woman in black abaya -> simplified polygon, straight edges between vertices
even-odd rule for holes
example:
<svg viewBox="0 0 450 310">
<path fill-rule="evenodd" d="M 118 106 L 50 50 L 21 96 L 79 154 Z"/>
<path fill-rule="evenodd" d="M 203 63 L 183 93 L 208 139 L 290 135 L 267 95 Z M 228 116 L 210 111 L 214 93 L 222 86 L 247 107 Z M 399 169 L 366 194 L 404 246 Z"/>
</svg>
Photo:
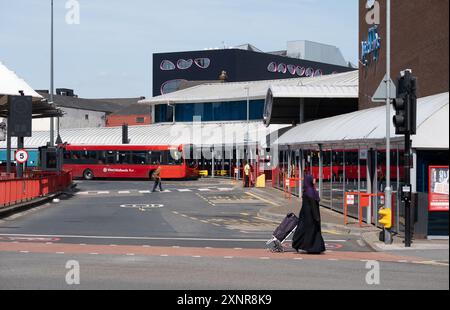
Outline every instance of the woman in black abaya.
<svg viewBox="0 0 450 310">
<path fill-rule="evenodd" d="M 312 175 L 306 175 L 304 182 L 304 185 L 302 199 L 303 202 L 299 217 L 299 223 L 293 237 L 292 246 L 295 250 L 299 251 L 301 250 L 311 254 L 319 254 L 326 251 L 325 244 L 321 232 L 321 222 L 319 206 L 320 199 L 319 195 L 314 186 L 314 180 Z"/>
</svg>

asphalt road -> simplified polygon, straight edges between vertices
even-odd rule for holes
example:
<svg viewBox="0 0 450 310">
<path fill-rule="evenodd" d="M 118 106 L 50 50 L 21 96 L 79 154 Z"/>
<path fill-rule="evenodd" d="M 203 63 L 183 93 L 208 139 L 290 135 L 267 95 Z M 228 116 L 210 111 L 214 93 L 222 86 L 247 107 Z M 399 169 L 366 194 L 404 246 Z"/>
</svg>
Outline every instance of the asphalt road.
<svg viewBox="0 0 450 310">
<path fill-rule="evenodd" d="M 374 253 L 357 236 L 343 235 L 333 231 L 324 231 L 328 251 L 324 255 L 316 256 L 295 253 L 289 250 L 289 241 L 286 245 L 287 253 L 272 253 L 264 247 L 277 224 L 257 216 L 258 210 L 268 206 L 266 202 L 249 195 L 226 180 L 206 180 L 183 182 L 163 182 L 164 192 L 150 193 L 151 181 L 101 181 L 78 181 L 77 192 L 63 197 L 59 203 L 53 203 L 0 221 L 0 289 L 174 289 L 402 289 L 437 288 L 448 289 L 448 266 L 416 260 L 412 257 Z M 65 263 L 75 259 L 80 265 L 81 285 L 70 286 L 65 283 Z M 380 262 L 380 285 L 366 285 L 367 260 Z"/>
</svg>

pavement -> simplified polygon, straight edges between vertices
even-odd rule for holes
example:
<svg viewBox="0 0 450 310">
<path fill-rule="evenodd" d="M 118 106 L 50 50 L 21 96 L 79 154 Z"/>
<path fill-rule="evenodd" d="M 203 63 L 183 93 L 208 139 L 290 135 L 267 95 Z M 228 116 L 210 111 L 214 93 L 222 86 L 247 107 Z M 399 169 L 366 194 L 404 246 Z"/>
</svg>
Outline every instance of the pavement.
<svg viewBox="0 0 450 310">
<path fill-rule="evenodd" d="M 409 255 L 440 262 L 448 264 L 449 260 L 449 240 L 440 240 L 414 239 L 411 248 L 405 248 L 402 237 L 397 235 L 393 237 L 393 244 L 387 245 L 379 240 L 379 234 L 381 230 L 378 227 L 364 223 L 362 228 L 356 219 L 349 218 L 347 225 L 344 225 L 344 218 L 342 214 L 333 211 L 327 208 L 321 207 L 322 226 L 322 230 L 326 232 L 354 235 L 360 236 L 363 241 L 374 251 L 379 252 L 401 253 L 406 251 Z M 248 189 L 247 194 L 255 196 L 270 202 L 270 206 L 260 210 L 258 216 L 277 222 L 281 222 L 285 216 L 289 213 L 299 214 L 301 206 L 301 198 L 294 196 L 289 197 L 282 191 L 269 186 L 265 188 L 254 188 Z"/>
</svg>

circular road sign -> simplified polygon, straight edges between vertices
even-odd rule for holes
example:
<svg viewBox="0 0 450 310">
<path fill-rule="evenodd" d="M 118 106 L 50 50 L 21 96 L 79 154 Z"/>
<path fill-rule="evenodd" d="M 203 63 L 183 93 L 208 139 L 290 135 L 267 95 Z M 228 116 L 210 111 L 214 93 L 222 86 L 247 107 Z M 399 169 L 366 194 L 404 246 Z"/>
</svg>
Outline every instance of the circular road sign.
<svg viewBox="0 0 450 310">
<path fill-rule="evenodd" d="M 26 150 L 22 149 L 18 149 L 15 153 L 15 158 L 16 162 L 20 163 L 21 164 L 25 163 L 28 159 L 28 152 Z"/>
</svg>

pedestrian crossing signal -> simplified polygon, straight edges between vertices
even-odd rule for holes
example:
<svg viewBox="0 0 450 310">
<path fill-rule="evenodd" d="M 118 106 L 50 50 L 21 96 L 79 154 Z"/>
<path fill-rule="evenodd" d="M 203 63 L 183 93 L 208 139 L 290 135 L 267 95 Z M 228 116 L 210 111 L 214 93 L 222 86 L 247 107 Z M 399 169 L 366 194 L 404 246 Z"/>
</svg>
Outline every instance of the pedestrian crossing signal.
<svg viewBox="0 0 450 310">
<path fill-rule="evenodd" d="M 380 217 L 378 222 L 382 225 L 383 225 L 384 228 L 389 229 L 392 227 L 392 213 L 391 209 L 385 208 L 381 208 L 378 213 Z"/>
</svg>

